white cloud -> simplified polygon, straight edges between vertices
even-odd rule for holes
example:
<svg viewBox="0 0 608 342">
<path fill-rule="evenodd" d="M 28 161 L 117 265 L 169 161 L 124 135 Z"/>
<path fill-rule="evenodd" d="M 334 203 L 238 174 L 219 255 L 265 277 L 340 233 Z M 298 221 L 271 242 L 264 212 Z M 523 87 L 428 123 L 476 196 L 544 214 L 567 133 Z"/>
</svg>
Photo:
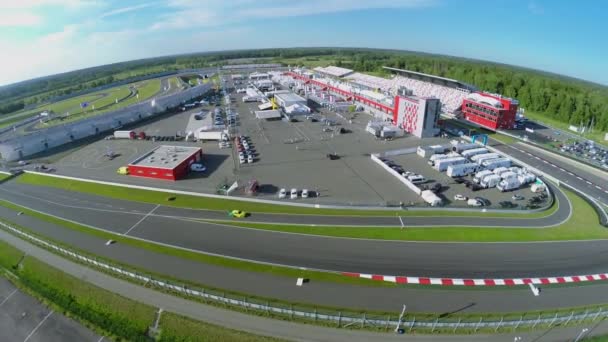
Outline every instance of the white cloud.
<svg viewBox="0 0 608 342">
<path fill-rule="evenodd" d="M 39 25 L 43 21 L 42 17 L 33 13 L 18 11 L 17 12 L 11 11 L 2 11 L 0 14 L 0 27 L 26 27 Z"/>
<path fill-rule="evenodd" d="M 0 0 L 0 9 L 4 10 L 7 9 L 31 9 L 43 7 L 48 6 L 56 6 L 66 8 L 78 8 L 94 6 L 100 6 L 104 4 L 104 1 L 82 0 Z"/>
<path fill-rule="evenodd" d="M 143 4 L 132 6 L 115 9 L 104 13 L 100 16 L 100 18 L 104 18 L 112 16 L 126 13 L 140 10 L 141 9 L 147 8 L 155 4 L 153 3 L 143 3 Z"/>
</svg>

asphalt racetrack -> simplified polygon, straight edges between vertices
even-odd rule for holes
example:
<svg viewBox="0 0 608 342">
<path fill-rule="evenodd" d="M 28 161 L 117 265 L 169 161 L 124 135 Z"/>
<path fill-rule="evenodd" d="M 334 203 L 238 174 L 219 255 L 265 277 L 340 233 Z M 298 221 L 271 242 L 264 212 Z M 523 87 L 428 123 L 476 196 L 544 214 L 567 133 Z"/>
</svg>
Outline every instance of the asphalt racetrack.
<svg viewBox="0 0 608 342">
<path fill-rule="evenodd" d="M 326 237 L 315 236 L 230 227 L 225 225 L 191 221 L 191 217 L 206 218 L 225 218 L 225 212 L 180 209 L 149 204 L 119 200 L 58 189 L 32 186 L 9 181 L 0 187 L 0 198 L 40 211 L 118 233 L 190 249 L 260 262 L 334 271 L 431 277 L 488 278 L 559 276 L 600 273 L 606 271 L 608 241 L 527 243 L 440 243 L 385 241 Z M 273 219 L 269 222 L 282 222 L 299 219 L 308 221 L 301 223 L 319 224 L 325 220 L 344 220 L 343 224 L 361 222 L 362 218 L 326 217 L 291 215 L 271 215 L 253 214 L 260 220 Z M 546 218 L 532 219 L 483 219 L 495 222 L 503 220 L 513 226 L 513 221 L 539 225 L 546 220 L 555 220 L 554 216 L 568 218 L 570 208 L 565 198 L 561 198 L 559 212 Z M 374 219 L 380 224 L 392 224 L 399 227 L 398 218 L 366 218 L 365 225 L 373 224 Z M 435 224 L 436 220 L 442 222 L 443 218 L 426 217 L 417 219 L 422 220 L 427 224 Z M 465 223 L 472 218 L 453 218 L 449 221 Z"/>
</svg>

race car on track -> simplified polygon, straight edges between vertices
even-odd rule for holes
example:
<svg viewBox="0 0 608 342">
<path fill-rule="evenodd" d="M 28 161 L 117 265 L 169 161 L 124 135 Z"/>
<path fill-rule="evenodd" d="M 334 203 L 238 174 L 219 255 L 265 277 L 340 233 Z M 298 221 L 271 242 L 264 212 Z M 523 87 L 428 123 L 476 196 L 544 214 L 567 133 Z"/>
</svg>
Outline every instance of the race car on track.
<svg viewBox="0 0 608 342">
<path fill-rule="evenodd" d="M 229 211 L 228 214 L 229 217 L 238 218 L 243 218 L 249 215 L 247 212 L 239 210 L 231 210 L 233 211 Z"/>
</svg>

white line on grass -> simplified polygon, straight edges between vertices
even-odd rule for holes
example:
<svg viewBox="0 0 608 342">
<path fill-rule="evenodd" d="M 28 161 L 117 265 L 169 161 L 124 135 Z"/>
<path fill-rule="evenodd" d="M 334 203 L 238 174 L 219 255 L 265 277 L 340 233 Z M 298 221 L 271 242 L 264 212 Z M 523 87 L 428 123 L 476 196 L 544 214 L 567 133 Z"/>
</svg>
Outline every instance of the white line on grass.
<svg viewBox="0 0 608 342">
<path fill-rule="evenodd" d="M 399 216 L 399 218 L 401 225 L 402 229 L 404 227 L 404 223 L 401 216 Z"/>
<path fill-rule="evenodd" d="M 142 222 L 149 216 L 159 207 L 160 207 L 160 204 L 157 204 L 156 206 L 145 215 L 122 235 L 126 235 L 132 230 L 136 227 Z"/>
<path fill-rule="evenodd" d="M 54 312 L 55 311 L 50 311 L 44 318 L 30 333 L 24 340 L 23 342 L 27 342 L 40 327 Z"/>
</svg>

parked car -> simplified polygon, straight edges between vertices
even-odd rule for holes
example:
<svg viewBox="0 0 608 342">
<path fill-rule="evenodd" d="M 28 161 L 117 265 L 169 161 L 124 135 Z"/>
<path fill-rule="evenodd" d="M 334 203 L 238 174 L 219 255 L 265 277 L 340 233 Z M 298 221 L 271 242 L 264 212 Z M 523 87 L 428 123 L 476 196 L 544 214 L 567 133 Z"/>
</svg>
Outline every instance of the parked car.
<svg viewBox="0 0 608 342">
<path fill-rule="evenodd" d="M 198 163 L 192 163 L 190 167 L 191 171 L 198 172 L 204 172 L 206 171 L 206 167 L 202 164 Z"/>
<path fill-rule="evenodd" d="M 523 196 L 515 194 L 513 194 L 512 199 L 513 200 L 523 200 L 524 198 Z"/>
<path fill-rule="evenodd" d="M 286 198 L 287 194 L 286 190 L 285 188 L 281 188 L 278 194 L 279 199 L 283 199 Z"/>
<path fill-rule="evenodd" d="M 290 194 L 290 199 L 297 199 L 298 197 L 298 190 L 296 188 L 292 188 Z"/>
<path fill-rule="evenodd" d="M 468 199 L 469 198 L 461 194 L 457 194 L 454 196 L 454 200 L 459 201 L 467 201 Z"/>
<path fill-rule="evenodd" d="M 301 195 L 302 198 L 308 198 L 309 196 L 309 191 L 307 189 L 303 189 Z"/>
<path fill-rule="evenodd" d="M 491 204 L 492 203 L 488 200 L 484 198 L 480 197 L 475 197 L 476 200 L 480 202 L 483 206 L 490 206 Z"/>
<path fill-rule="evenodd" d="M 472 198 L 473 199 L 468 199 L 467 202 L 468 205 L 471 206 L 479 207 L 483 205 L 481 202 L 476 199 Z"/>
</svg>

